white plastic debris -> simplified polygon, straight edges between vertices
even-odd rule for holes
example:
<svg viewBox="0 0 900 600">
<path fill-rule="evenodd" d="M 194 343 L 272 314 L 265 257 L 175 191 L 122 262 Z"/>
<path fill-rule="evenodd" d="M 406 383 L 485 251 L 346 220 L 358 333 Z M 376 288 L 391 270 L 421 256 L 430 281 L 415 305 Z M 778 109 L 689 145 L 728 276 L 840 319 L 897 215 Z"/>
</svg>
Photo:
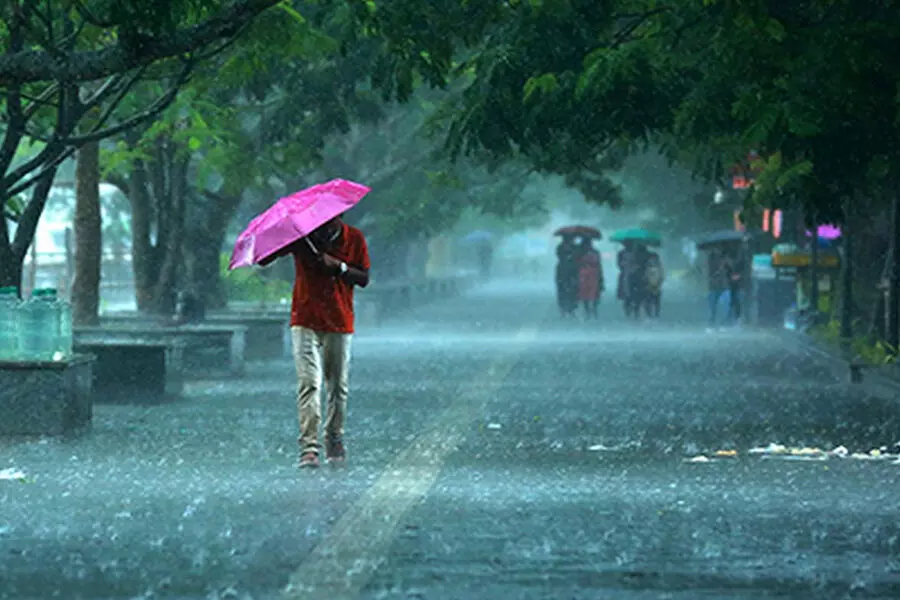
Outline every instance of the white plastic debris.
<svg viewBox="0 0 900 600">
<path fill-rule="evenodd" d="M 7 468 L 0 470 L 0 480 L 4 480 L 23 481 L 27 478 L 23 471 L 13 468 Z"/>
<path fill-rule="evenodd" d="M 840 457 L 847 457 L 849 454 L 849 450 L 845 446 L 842 445 L 835 448 L 831 451 L 832 455 Z"/>
<path fill-rule="evenodd" d="M 502 428 L 501 424 L 497 423 L 489 423 L 487 426 L 488 429 L 493 430 L 499 430 Z"/>
<path fill-rule="evenodd" d="M 686 461 L 692 463 L 704 463 L 713 462 L 707 457 L 702 455 L 698 455 Z"/>
<path fill-rule="evenodd" d="M 767 447 L 759 447 L 750 449 L 749 452 L 751 454 L 785 454 L 788 452 L 788 448 L 786 446 L 779 444 L 770 443 Z"/>
</svg>

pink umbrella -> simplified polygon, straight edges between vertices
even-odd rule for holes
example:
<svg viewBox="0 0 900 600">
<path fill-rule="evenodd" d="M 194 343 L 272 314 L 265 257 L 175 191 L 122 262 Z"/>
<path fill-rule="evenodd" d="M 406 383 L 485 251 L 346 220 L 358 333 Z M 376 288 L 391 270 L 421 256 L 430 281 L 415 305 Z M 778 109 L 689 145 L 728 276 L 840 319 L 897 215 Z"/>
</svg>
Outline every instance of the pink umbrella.
<svg viewBox="0 0 900 600">
<path fill-rule="evenodd" d="M 819 238 L 827 240 L 834 240 L 842 236 L 841 229 L 836 226 L 828 224 L 820 225 L 817 229 L 817 234 Z M 812 237 L 812 232 L 807 229 L 806 236 L 808 237 Z"/>
<path fill-rule="evenodd" d="M 336 179 L 300 191 L 279 200 L 270 208 L 252 220 L 245 230 L 238 236 L 229 265 L 229 270 L 253 265 L 310 233 L 325 223 L 356 205 L 370 190 L 368 186 L 341 179 Z"/>
</svg>

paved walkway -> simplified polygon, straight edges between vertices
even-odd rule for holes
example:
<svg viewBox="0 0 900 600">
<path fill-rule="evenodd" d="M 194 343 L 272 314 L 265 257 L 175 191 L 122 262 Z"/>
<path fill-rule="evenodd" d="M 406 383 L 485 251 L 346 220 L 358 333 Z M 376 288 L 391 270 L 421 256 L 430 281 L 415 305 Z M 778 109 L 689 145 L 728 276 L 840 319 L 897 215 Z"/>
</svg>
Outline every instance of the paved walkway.
<svg viewBox="0 0 900 600">
<path fill-rule="evenodd" d="M 424 598 L 431 599 L 732 598 L 900 598 L 899 465 L 893 460 L 784 455 L 779 447 L 757 455 L 749 450 L 774 444 L 867 452 L 877 447 L 893 453 L 900 434 L 897 399 L 846 384 L 820 356 L 808 354 L 763 331 L 704 333 L 696 305 L 671 293 L 661 323 L 626 323 L 616 305 L 605 305 L 598 323 L 560 322 L 555 312 L 551 290 L 543 285 L 497 284 L 473 291 L 463 299 L 427 307 L 384 328 L 360 332 L 355 343 L 347 466 L 297 471 L 292 367 L 287 361 L 255 365 L 247 380 L 192 383 L 182 401 L 162 407 L 97 406 L 93 434 L 79 440 L 0 445 L 0 468 L 21 469 L 29 482 L 0 481 L 0 598 Z M 714 456 L 717 450 L 737 451 L 737 456 Z"/>
</svg>

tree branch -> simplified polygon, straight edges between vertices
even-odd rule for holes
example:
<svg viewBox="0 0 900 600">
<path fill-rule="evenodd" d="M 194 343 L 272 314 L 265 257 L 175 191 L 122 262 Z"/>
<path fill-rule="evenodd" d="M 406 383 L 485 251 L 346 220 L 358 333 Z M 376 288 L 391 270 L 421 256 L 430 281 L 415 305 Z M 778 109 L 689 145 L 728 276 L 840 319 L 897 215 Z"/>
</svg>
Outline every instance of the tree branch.
<svg viewBox="0 0 900 600">
<path fill-rule="evenodd" d="M 188 78 L 193 66 L 193 62 L 186 64 L 178 78 L 163 95 L 143 111 L 113 126 L 102 129 L 101 128 L 112 112 L 110 106 L 89 134 L 68 137 L 62 141 L 66 144 L 77 147 L 89 142 L 99 141 L 106 138 L 114 136 L 154 118 L 170 106 L 177 96 L 178 92 Z M 117 104 L 122 100 L 130 85 L 121 90 L 113 102 Z"/>
<path fill-rule="evenodd" d="M 20 216 L 12 245 L 14 256 L 21 261 L 24 257 L 33 239 L 41 215 L 45 206 L 48 195 L 53 183 L 55 171 L 47 171 L 42 176 L 37 186 L 33 189 L 31 198 Z"/>
<path fill-rule="evenodd" d="M 132 77 L 117 92 L 116 96 L 110 103 L 89 133 L 83 135 L 59 137 L 58 133 L 48 140 L 44 150 L 33 159 L 15 171 L 8 179 L 10 187 L 8 194 L 13 195 L 27 189 L 41 179 L 46 172 L 54 170 L 84 144 L 108 138 L 133 128 L 145 122 L 153 119 L 170 106 L 175 99 L 180 88 L 187 79 L 193 65 L 189 60 L 185 65 L 179 77 L 161 97 L 143 111 L 116 125 L 102 129 L 103 125 L 111 115 L 115 108 L 124 98 L 131 86 L 137 81 L 137 77 Z M 36 174 L 17 185 L 12 185 L 19 179 L 24 177 L 36 168 L 40 168 Z M 61 152 L 58 156 L 48 161 L 54 152 Z"/>
<path fill-rule="evenodd" d="M 99 19 L 87 8 L 81 0 L 75 0 L 74 7 L 84 21 L 99 28 L 114 28 L 117 24 L 111 21 Z"/>
<path fill-rule="evenodd" d="M 267 9 L 277 4 L 281 0 L 237 0 L 218 15 L 210 18 L 199 24 L 182 28 L 169 35 L 145 39 L 139 48 L 130 47 L 127 42 L 120 41 L 101 50 L 73 52 L 66 63 L 54 60 L 50 53 L 41 51 L 17 51 L 0 56 L 0 86 L 22 83 L 56 80 L 78 83 L 100 79 L 150 64 L 159 60 L 192 52 L 219 40 L 229 38 L 240 30 L 242 26 Z"/>
<path fill-rule="evenodd" d="M 59 91 L 60 87 L 58 83 L 54 83 L 49 86 L 38 96 L 30 99 L 31 102 L 25 110 L 25 121 L 30 120 L 33 115 L 42 107 L 50 105 L 49 99 L 57 92 Z"/>
</svg>

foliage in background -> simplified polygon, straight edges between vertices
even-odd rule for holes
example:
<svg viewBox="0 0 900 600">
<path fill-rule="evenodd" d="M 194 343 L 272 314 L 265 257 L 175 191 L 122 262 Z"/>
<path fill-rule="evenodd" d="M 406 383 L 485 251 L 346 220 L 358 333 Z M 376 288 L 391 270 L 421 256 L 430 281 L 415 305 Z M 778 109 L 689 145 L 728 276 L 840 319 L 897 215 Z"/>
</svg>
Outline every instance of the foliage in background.
<svg viewBox="0 0 900 600">
<path fill-rule="evenodd" d="M 282 303 L 290 301 L 292 290 L 291 283 L 282 279 L 267 277 L 264 271 L 260 269 L 239 269 L 229 272 L 228 267 L 231 255 L 223 252 L 220 256 L 220 272 L 227 297 L 233 301 L 247 301 L 271 303 Z"/>
<path fill-rule="evenodd" d="M 851 342 L 851 350 L 854 356 L 862 358 L 867 364 L 880 366 L 898 363 L 896 349 L 892 349 L 884 340 L 873 340 L 866 336 L 855 336 Z M 835 318 L 825 324 L 812 327 L 810 332 L 813 337 L 833 348 L 838 348 L 841 342 L 840 333 L 840 322 Z M 862 323 L 856 323 L 857 327 Z"/>
<path fill-rule="evenodd" d="M 6 219 L 0 219 L 0 285 L 20 285 L 22 263 L 31 244 L 58 166 L 82 145 L 108 138 L 151 121 L 170 105 L 197 65 L 228 47 L 259 14 L 277 4 L 279 0 L 166 0 L 162 8 L 157 0 L 139 0 L 131 3 L 111 2 L 52 2 L 48 0 L 9 0 L 0 5 L 0 44 L 5 50 L 0 66 L 0 108 L 5 116 L 0 154 L 0 200 L 5 207 L 8 198 L 26 192 L 30 197 L 19 216 L 15 236 L 11 239 Z M 147 101 L 126 112 L 122 103 L 147 82 L 162 82 L 156 93 L 143 98 Z M 16 162 L 21 150 L 35 141 L 42 145 L 24 161 Z"/>
</svg>

